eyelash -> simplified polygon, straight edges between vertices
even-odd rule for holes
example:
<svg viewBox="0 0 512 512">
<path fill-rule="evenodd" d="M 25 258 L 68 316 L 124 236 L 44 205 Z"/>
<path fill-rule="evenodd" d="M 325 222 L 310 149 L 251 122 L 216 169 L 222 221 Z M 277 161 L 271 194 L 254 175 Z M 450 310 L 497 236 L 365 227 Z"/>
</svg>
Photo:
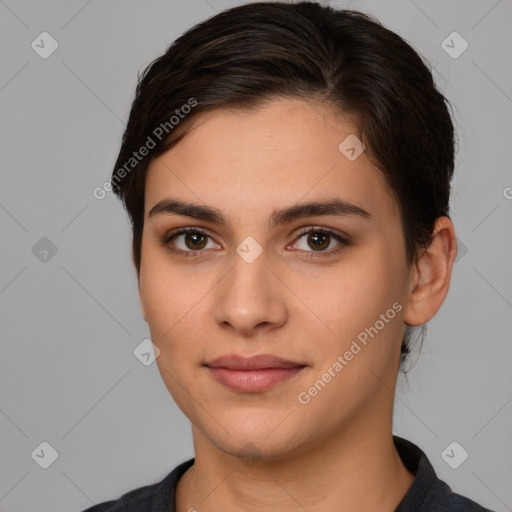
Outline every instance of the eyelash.
<svg viewBox="0 0 512 512">
<path fill-rule="evenodd" d="M 296 243 L 302 236 L 312 233 L 317 233 L 330 235 L 340 244 L 337 248 L 326 251 L 322 251 L 318 252 L 314 251 L 303 251 L 306 253 L 303 257 L 307 258 L 328 257 L 337 253 L 345 247 L 350 245 L 350 240 L 327 228 L 309 227 L 299 232 L 292 244 Z M 172 253 L 185 257 L 202 257 L 203 250 L 191 251 L 193 250 L 185 251 L 176 249 L 171 246 L 171 241 L 178 236 L 182 234 L 194 233 L 203 235 L 207 237 L 212 238 L 206 232 L 198 228 L 190 227 L 184 227 L 176 230 L 163 236 L 161 240 L 162 245 L 168 249 Z"/>
</svg>

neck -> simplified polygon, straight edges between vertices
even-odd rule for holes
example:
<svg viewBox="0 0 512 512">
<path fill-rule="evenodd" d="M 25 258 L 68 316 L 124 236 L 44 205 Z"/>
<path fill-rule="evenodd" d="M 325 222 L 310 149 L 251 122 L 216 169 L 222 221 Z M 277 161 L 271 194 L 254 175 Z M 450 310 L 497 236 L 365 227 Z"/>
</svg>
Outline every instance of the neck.
<svg viewBox="0 0 512 512">
<path fill-rule="evenodd" d="M 394 446 L 391 428 L 391 418 L 384 424 L 366 419 L 355 425 L 349 426 L 341 432 L 300 452 L 279 460 L 259 460 L 241 462 L 238 458 L 217 449 L 197 428 L 193 427 L 194 445 L 196 456 L 195 464 L 182 476 L 177 485 L 176 498 L 177 512 L 183 512 L 196 509 L 205 512 L 222 510 L 228 512 L 237 510 L 265 512 L 275 511 L 277 507 L 283 512 L 300 510 L 330 512 L 365 511 L 372 508 L 384 512 L 393 512 L 409 488 L 414 478 L 404 466 Z"/>
</svg>

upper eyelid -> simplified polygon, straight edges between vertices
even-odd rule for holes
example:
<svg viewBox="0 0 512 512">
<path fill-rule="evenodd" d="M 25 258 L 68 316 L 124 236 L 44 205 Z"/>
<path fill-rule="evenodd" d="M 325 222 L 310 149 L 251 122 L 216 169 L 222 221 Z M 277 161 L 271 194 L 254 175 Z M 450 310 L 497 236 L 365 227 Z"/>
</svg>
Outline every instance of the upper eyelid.
<svg viewBox="0 0 512 512">
<path fill-rule="evenodd" d="M 312 232 L 324 232 L 329 234 L 336 235 L 342 238 L 349 238 L 349 235 L 340 230 L 315 225 L 311 225 L 300 229 L 296 236 L 300 236 L 307 233 Z"/>
</svg>

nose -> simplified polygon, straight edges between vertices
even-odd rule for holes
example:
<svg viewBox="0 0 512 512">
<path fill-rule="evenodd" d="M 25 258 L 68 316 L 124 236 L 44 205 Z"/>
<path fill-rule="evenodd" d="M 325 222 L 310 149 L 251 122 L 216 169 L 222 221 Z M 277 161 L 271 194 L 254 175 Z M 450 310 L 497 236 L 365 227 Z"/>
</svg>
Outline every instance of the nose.
<svg viewBox="0 0 512 512">
<path fill-rule="evenodd" d="M 287 321 L 289 312 L 287 307 L 285 294 L 286 290 L 268 266 L 264 252 L 254 261 L 250 264 L 236 254 L 233 266 L 216 290 L 215 317 L 216 322 L 224 329 L 234 331 L 241 335 L 248 337 L 254 336 L 261 332 L 267 332 L 283 326 Z"/>
</svg>

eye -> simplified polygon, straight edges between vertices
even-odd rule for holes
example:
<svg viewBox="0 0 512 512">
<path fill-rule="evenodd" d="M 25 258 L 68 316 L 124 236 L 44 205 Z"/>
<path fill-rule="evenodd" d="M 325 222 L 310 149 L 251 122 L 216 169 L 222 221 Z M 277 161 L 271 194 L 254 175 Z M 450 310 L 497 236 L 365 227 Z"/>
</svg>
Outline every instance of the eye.
<svg viewBox="0 0 512 512">
<path fill-rule="evenodd" d="M 181 254 L 187 257 L 191 256 L 194 257 L 200 255 L 195 253 L 202 253 L 204 249 L 221 249 L 220 245 L 216 244 L 207 233 L 197 228 L 181 228 L 165 235 L 162 240 L 163 245 L 167 247 L 172 253 Z"/>
<path fill-rule="evenodd" d="M 311 227 L 302 231 L 290 247 L 310 253 L 305 257 L 329 256 L 339 251 L 345 246 L 349 245 L 349 240 L 345 237 L 326 228 L 321 228 Z"/>
<path fill-rule="evenodd" d="M 306 253 L 304 257 L 310 258 L 315 257 L 330 256 L 338 252 L 346 246 L 350 245 L 350 240 L 346 237 L 332 231 L 326 228 L 310 227 L 300 233 L 292 244 L 286 248 L 297 249 Z M 175 230 L 165 235 L 161 240 L 162 245 L 175 254 L 186 257 L 196 257 L 203 256 L 206 249 L 212 249 L 217 250 L 222 248 L 220 245 L 214 242 L 209 234 L 199 228 L 187 227 L 183 227 Z"/>
</svg>

